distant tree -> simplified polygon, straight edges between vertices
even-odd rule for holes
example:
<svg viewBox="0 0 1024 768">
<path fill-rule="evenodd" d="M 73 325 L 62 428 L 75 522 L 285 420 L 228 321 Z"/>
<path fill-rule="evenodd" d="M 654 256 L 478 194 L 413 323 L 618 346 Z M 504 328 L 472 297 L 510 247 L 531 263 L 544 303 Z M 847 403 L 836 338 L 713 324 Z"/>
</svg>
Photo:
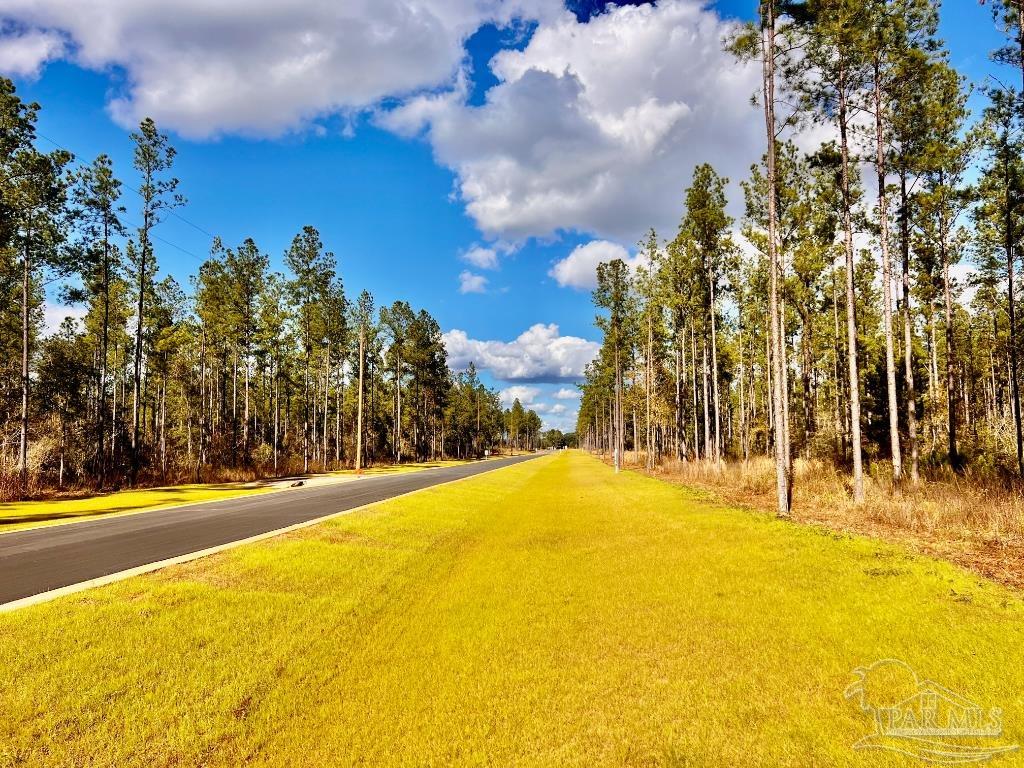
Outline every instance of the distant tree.
<svg viewBox="0 0 1024 768">
<path fill-rule="evenodd" d="M 411 328 L 415 320 L 415 315 L 409 304 L 403 301 L 396 301 L 389 307 L 382 307 L 380 311 L 381 323 L 389 337 L 388 354 L 394 373 L 395 405 L 393 435 L 393 444 L 395 460 L 400 463 L 402 459 L 402 387 L 409 356 L 408 347 Z"/>
<path fill-rule="evenodd" d="M 710 340 L 710 372 L 713 415 L 713 442 L 709 457 L 717 463 L 722 459 L 722 419 L 718 364 L 718 299 L 722 277 L 726 274 L 734 248 L 728 232 L 733 220 L 727 215 L 725 189 L 728 179 L 719 176 L 709 164 L 702 164 L 695 169 L 691 185 L 686 194 L 686 213 L 680 226 L 680 235 L 698 254 L 702 280 L 703 309 L 710 335 L 704 339 L 705 349 Z"/>
<path fill-rule="evenodd" d="M 625 422 L 623 410 L 623 363 L 629 347 L 632 328 L 630 322 L 634 314 L 632 310 L 631 283 L 628 268 L 621 259 L 597 265 L 598 286 L 594 293 L 594 304 L 607 314 L 598 316 L 596 323 L 605 335 L 605 340 L 613 366 L 614 380 L 613 447 L 616 471 L 620 471 L 625 444 Z"/>
<path fill-rule="evenodd" d="M 854 502 L 860 504 L 864 499 L 864 489 L 861 429 L 861 406 L 855 283 L 854 225 L 856 160 L 851 149 L 851 133 L 854 120 L 862 114 L 863 97 L 871 77 L 871 58 L 867 54 L 862 40 L 870 20 L 868 8 L 862 3 L 845 0 L 807 0 L 810 22 L 805 28 L 803 58 L 792 63 L 785 72 L 788 87 L 800 95 L 804 109 L 820 121 L 832 125 L 839 134 L 841 213 L 844 238 L 847 352 Z"/>
<path fill-rule="evenodd" d="M 369 292 L 364 290 L 360 294 L 353 308 L 350 323 L 357 334 L 357 363 L 358 371 L 356 445 L 355 468 L 358 473 L 361 469 L 363 464 L 363 435 L 366 347 L 371 330 L 374 308 L 373 298 Z"/>
<path fill-rule="evenodd" d="M 135 484 L 139 468 L 141 445 L 140 446 L 143 349 L 143 331 L 146 313 L 146 297 L 157 269 L 152 242 L 152 230 L 170 210 L 184 205 L 185 200 L 177 191 L 179 180 L 168 175 L 176 154 L 166 134 L 160 133 L 152 119 L 146 117 L 140 124 L 138 132 L 131 135 L 134 146 L 133 165 L 143 180 L 138 191 L 142 202 L 142 223 L 138 230 L 138 244 L 134 252 L 135 258 L 133 262 L 136 284 L 136 324 L 133 385 L 133 414 L 131 480 Z"/>
<path fill-rule="evenodd" d="M 1024 476 L 1024 434 L 1022 430 L 1017 332 L 1016 266 L 1020 235 L 1024 228 L 1024 144 L 1020 114 L 1017 107 L 1019 96 L 1013 89 L 989 89 L 990 102 L 984 112 L 981 135 L 985 156 L 979 187 L 980 203 L 974 215 L 978 239 L 983 242 L 998 243 L 1003 252 L 1005 269 L 1007 298 L 1009 378 L 1018 474 Z"/>
<path fill-rule="evenodd" d="M 95 366 L 96 373 L 95 434 L 96 443 L 92 470 L 98 487 L 103 488 L 106 479 L 107 463 L 105 437 L 112 292 L 123 271 L 121 252 L 112 242 L 113 237 L 124 236 L 125 228 L 120 218 L 125 209 L 119 204 L 121 183 L 114 175 L 112 162 L 107 155 L 102 154 L 79 172 L 73 194 L 73 199 L 81 214 L 80 227 L 84 240 L 83 286 L 81 295 L 75 294 L 73 298 L 91 301 L 90 312 L 96 311 L 100 319 L 99 340 L 99 364 Z"/>
<path fill-rule="evenodd" d="M 62 149 L 49 153 L 38 152 L 34 144 L 39 105 L 24 102 L 18 97 L 12 81 L 0 78 L 0 186 L 0 210 L 3 214 L 2 246 L 20 263 L 21 281 L 21 411 L 19 465 L 19 494 L 23 497 L 27 494 L 29 481 L 28 452 L 29 444 L 32 340 L 35 334 L 36 312 L 42 301 L 40 274 L 48 270 L 66 273 L 74 270 L 73 251 L 65 248 L 69 214 L 65 207 L 68 195 L 69 178 L 64 171 L 73 157 Z"/>
<path fill-rule="evenodd" d="M 234 344 L 240 352 L 244 370 L 243 399 L 243 429 L 242 444 L 243 462 L 248 466 L 251 457 L 250 430 L 250 380 L 252 364 L 253 343 L 255 338 L 260 294 L 266 282 L 269 259 L 258 247 L 252 239 L 248 238 L 237 249 L 225 251 L 224 268 L 227 286 L 226 302 L 229 308 L 229 319 Z M 237 364 L 233 368 L 233 378 L 237 378 Z M 233 381 L 233 388 L 237 389 L 237 383 Z"/>
<path fill-rule="evenodd" d="M 310 386 L 314 351 L 323 345 L 325 338 L 323 302 L 329 291 L 336 267 L 334 255 L 323 250 L 323 245 L 317 230 L 307 225 L 294 239 L 285 256 L 285 263 L 294 276 L 289 285 L 290 298 L 295 308 L 297 328 L 303 356 L 303 391 L 302 412 L 303 472 L 309 472 L 310 450 L 313 442 L 311 433 L 314 406 L 311 402 Z"/>
<path fill-rule="evenodd" d="M 38 395 L 52 407 L 56 423 L 51 433 L 57 437 L 58 453 L 57 487 L 63 489 L 68 472 L 68 456 L 76 447 L 73 426 L 87 416 L 89 404 L 87 394 L 88 372 L 90 368 L 88 348 L 74 321 L 68 317 L 55 334 L 44 340 L 41 346 L 38 368 Z"/>
</svg>

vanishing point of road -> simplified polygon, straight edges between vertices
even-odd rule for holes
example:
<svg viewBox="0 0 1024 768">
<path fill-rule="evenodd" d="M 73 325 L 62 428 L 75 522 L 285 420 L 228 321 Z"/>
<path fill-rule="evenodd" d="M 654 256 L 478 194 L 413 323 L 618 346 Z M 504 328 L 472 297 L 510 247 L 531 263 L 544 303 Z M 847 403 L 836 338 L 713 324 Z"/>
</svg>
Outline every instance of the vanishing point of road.
<svg viewBox="0 0 1024 768">
<path fill-rule="evenodd" d="M 524 455 L 392 475 L 362 477 L 355 481 L 291 489 L 258 495 L 0 534 L 0 605 L 249 538 L 425 488 L 513 465 L 535 457 Z"/>
</svg>

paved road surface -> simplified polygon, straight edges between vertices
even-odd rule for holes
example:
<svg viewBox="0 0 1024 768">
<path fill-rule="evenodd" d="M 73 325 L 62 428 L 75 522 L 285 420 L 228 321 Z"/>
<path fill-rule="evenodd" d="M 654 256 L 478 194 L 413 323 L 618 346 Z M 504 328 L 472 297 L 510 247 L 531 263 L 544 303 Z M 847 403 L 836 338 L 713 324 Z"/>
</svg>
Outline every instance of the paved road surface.
<svg viewBox="0 0 1024 768">
<path fill-rule="evenodd" d="M 369 476 L 350 482 L 292 489 L 267 494 L 116 517 L 0 534 L 0 604 L 239 540 L 441 483 L 516 464 L 534 457 L 527 455 L 394 475 Z"/>
</svg>

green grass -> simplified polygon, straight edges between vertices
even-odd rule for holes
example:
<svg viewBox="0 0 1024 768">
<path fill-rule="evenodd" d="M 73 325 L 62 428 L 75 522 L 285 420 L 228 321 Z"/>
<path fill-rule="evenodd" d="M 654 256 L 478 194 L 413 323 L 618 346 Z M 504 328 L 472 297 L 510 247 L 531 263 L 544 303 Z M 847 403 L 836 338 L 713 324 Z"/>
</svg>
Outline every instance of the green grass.
<svg viewBox="0 0 1024 768">
<path fill-rule="evenodd" d="M 1005 742 L 1024 742 L 1024 604 L 1018 596 L 943 563 L 911 556 L 895 546 L 832 534 L 710 504 L 672 486 L 629 473 L 618 475 L 582 453 L 563 453 L 409 496 L 282 537 L 1 616 L 0 765 L 79 766 L 448 765 L 919 766 L 909 758 L 850 749 L 870 728 L 869 719 L 842 696 L 854 668 L 887 657 L 901 658 L 925 675 L 982 704 L 1004 708 Z M 992 765 L 1020 765 L 1020 753 L 997 759 Z"/>
<path fill-rule="evenodd" d="M 157 509 L 268 492 L 274 490 L 269 484 L 237 482 L 232 483 L 192 484 L 152 488 L 132 489 L 76 498 L 58 498 L 41 500 L 0 502 L 0 533 L 32 527 L 39 527 L 153 509 Z"/>
<path fill-rule="evenodd" d="M 404 462 L 400 464 L 389 464 L 375 465 L 361 470 L 360 474 L 371 476 L 382 475 L 401 474 L 429 469 L 454 466 L 458 466 L 476 461 L 472 459 L 445 459 L 425 462 Z M 349 476 L 357 474 L 353 468 L 326 473 L 331 476 Z"/>
<path fill-rule="evenodd" d="M 31 528 L 93 519 L 97 517 L 118 515 L 219 500 L 274 491 L 273 480 L 265 481 L 192 484 L 152 488 L 132 489 L 75 498 L 58 498 L 42 500 L 0 502 L 0 533 Z M 431 462 L 410 462 L 397 465 L 377 465 L 363 470 L 361 474 L 369 476 L 401 474 L 435 468 L 465 464 L 467 460 L 440 460 Z M 355 470 L 343 470 L 309 477 L 337 476 L 355 476 Z"/>
</svg>

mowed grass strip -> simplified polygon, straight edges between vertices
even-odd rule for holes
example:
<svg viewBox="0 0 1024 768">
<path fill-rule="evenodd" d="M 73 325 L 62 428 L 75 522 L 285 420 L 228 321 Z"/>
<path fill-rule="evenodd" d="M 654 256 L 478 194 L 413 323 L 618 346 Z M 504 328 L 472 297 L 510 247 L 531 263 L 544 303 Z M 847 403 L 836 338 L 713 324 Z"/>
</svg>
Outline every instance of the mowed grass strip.
<svg viewBox="0 0 1024 768">
<path fill-rule="evenodd" d="M 854 667 L 892 656 L 985 707 L 1002 706 L 1006 731 L 1000 743 L 1024 742 L 1024 605 L 1018 596 L 943 563 L 910 556 L 900 547 L 844 537 L 710 504 L 674 486 L 629 473 L 618 475 L 585 454 L 563 453 L 399 499 L 273 540 L 0 617 L 0 663 L 6 674 L 0 693 L 0 764 L 60 766 L 591 765 L 765 766 L 908 765 L 907 757 L 850 749 L 873 725 L 843 693 Z M 1000 758 L 993 765 L 1020 765 L 1020 753 Z"/>
<path fill-rule="evenodd" d="M 190 484 L 163 487 L 131 489 L 75 498 L 58 498 L 39 500 L 0 502 L 0 533 L 34 527 L 39 527 L 149 510 L 232 498 L 274 491 L 272 485 L 255 482 L 224 483 Z"/>
<path fill-rule="evenodd" d="M 0 533 L 112 516 L 235 498 L 286 489 L 286 485 L 279 487 L 285 478 L 245 482 L 236 482 L 193 484 L 150 488 L 131 489 L 74 498 L 60 497 L 42 500 L 0 502 Z M 402 474 L 471 463 L 469 460 L 447 459 L 429 462 L 412 462 L 378 465 L 364 469 L 359 473 L 368 476 Z M 318 475 L 304 476 L 307 481 L 316 481 L 322 478 L 356 476 L 355 470 L 347 469 Z"/>
</svg>

